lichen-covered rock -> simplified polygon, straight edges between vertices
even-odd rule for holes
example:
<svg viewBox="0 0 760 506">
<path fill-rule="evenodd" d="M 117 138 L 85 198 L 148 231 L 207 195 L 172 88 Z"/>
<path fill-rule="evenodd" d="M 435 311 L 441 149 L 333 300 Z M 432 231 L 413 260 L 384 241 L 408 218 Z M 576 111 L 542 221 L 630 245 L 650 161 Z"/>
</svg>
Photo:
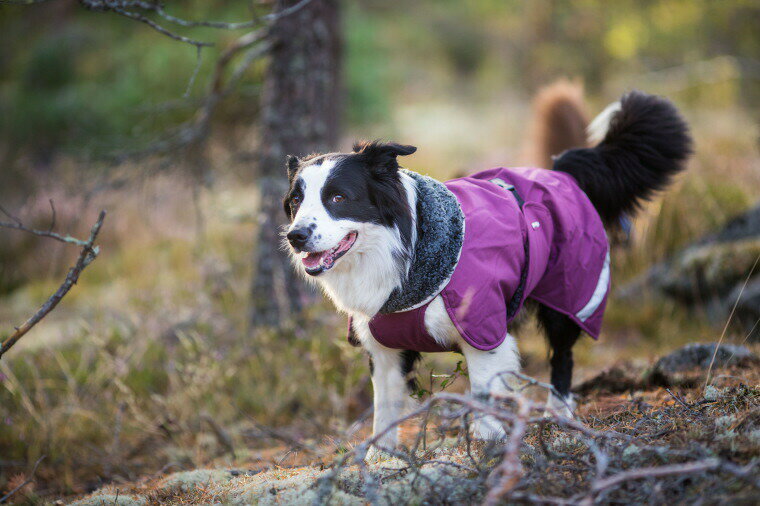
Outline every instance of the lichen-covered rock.
<svg viewBox="0 0 760 506">
<path fill-rule="evenodd" d="M 618 288 L 616 293 L 620 298 L 631 299 L 639 297 L 648 286 L 689 306 L 699 306 L 715 324 L 724 324 L 738 299 L 735 317 L 731 319 L 732 326 L 750 334 L 750 341 L 760 340 L 760 328 L 755 327 L 755 323 L 760 316 L 760 269 L 753 267 L 760 254 L 760 203 L 744 213 L 730 220 L 719 230 L 691 243 L 665 261 L 651 267 L 647 273 Z M 749 284 L 743 289 L 744 282 L 751 274 Z M 740 299 L 739 293 L 744 290 Z"/>
<path fill-rule="evenodd" d="M 573 453 L 581 451 L 585 451 L 588 447 L 584 441 L 575 435 L 561 432 L 556 435 L 551 441 L 550 447 L 554 451 L 560 453 Z"/>
<path fill-rule="evenodd" d="M 736 285 L 746 279 L 760 253 L 760 237 L 725 243 L 710 244 L 688 248 L 680 255 L 673 259 L 658 281 L 658 286 L 667 294 L 686 300 L 709 300 L 717 294 L 728 295 Z"/>
<path fill-rule="evenodd" d="M 729 344 L 707 343 L 691 343 L 659 359 L 655 364 L 654 369 L 672 372 L 679 372 L 696 368 L 707 369 L 714 357 L 713 367 L 723 367 L 756 357 L 749 349 L 743 346 Z"/>
<path fill-rule="evenodd" d="M 659 359 L 654 365 L 647 376 L 647 381 L 652 384 L 665 386 L 676 385 L 692 385 L 704 379 L 704 375 L 713 361 L 713 368 L 721 368 L 732 365 L 738 365 L 758 362 L 758 357 L 747 348 L 739 345 L 710 343 L 691 343 Z"/>
<path fill-rule="evenodd" d="M 173 492 L 177 491 L 186 492 L 201 486 L 224 484 L 228 482 L 233 478 L 233 474 L 227 470 L 202 469 L 175 473 L 170 475 L 163 480 L 157 489 L 167 492 Z"/>
<path fill-rule="evenodd" d="M 581 383 L 574 387 L 573 391 L 581 395 L 586 395 L 591 392 L 620 393 L 638 389 L 642 387 L 643 367 L 638 367 L 634 364 L 630 362 L 620 362 L 604 369 L 596 375 Z"/>
<path fill-rule="evenodd" d="M 143 506 L 148 504 L 148 500 L 142 496 L 99 492 L 85 498 L 71 503 L 71 506 L 108 506 L 112 505 L 125 506 Z"/>
<path fill-rule="evenodd" d="M 760 274 L 745 285 L 737 286 L 725 301 L 729 304 L 735 304 L 734 315 L 734 319 L 742 328 L 749 329 L 747 339 L 750 342 L 760 342 L 760 327 L 757 323 L 760 319 Z M 730 313 L 731 308 L 726 307 L 725 312 Z"/>
<path fill-rule="evenodd" d="M 243 476 L 232 481 L 224 492 L 222 497 L 225 504 L 291 505 L 309 505 L 317 503 L 323 503 L 329 498 L 329 503 L 339 505 L 354 505 L 365 504 L 363 500 L 342 490 L 333 488 L 325 494 L 319 487 L 319 479 L 325 476 L 329 471 L 321 470 L 314 467 L 304 467 L 292 469 L 277 469 L 250 476 Z"/>
</svg>

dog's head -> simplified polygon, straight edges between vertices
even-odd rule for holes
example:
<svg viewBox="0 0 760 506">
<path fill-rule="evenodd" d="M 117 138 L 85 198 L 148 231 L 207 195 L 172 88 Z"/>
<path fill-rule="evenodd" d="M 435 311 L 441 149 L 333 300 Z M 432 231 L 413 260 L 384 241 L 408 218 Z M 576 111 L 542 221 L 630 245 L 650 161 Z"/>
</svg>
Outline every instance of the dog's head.
<svg viewBox="0 0 760 506">
<path fill-rule="evenodd" d="M 352 153 L 334 153 L 312 156 L 301 159 L 291 156 L 287 159 L 287 171 L 290 183 L 289 191 L 284 199 L 284 209 L 290 221 L 286 234 L 291 251 L 307 274 L 317 276 L 342 263 L 342 258 L 360 255 L 379 247 L 408 250 L 412 241 L 412 219 L 407 193 L 400 176 L 397 156 L 413 154 L 416 147 L 392 143 L 364 142 L 355 145 Z M 378 244 L 394 240 L 394 236 L 398 245 Z"/>
</svg>

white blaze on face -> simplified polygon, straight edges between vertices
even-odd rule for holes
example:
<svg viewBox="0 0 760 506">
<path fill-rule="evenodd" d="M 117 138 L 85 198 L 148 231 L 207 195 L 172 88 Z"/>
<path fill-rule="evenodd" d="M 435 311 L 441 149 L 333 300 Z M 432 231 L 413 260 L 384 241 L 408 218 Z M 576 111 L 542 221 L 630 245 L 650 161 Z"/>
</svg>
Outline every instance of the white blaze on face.
<svg viewBox="0 0 760 506">
<path fill-rule="evenodd" d="M 336 163 L 332 161 L 324 161 L 323 163 L 308 166 L 302 169 L 299 175 L 301 181 L 303 193 L 303 198 L 301 203 L 290 227 L 289 231 L 301 228 L 307 228 L 311 225 L 316 224 L 318 229 L 320 224 L 326 223 L 329 217 L 321 199 L 321 192 L 332 168 Z M 314 230 L 313 233 L 319 233 Z"/>
<path fill-rule="evenodd" d="M 325 251 L 337 247 L 342 240 L 351 232 L 357 230 L 357 223 L 352 220 L 346 220 L 336 219 L 329 215 L 322 200 L 322 190 L 329 176 L 336 164 L 336 160 L 325 160 L 318 164 L 310 165 L 303 168 L 299 174 L 302 184 L 304 196 L 291 225 L 288 230 L 290 231 L 302 228 L 311 228 L 311 235 L 307 247 L 307 251 Z"/>
</svg>

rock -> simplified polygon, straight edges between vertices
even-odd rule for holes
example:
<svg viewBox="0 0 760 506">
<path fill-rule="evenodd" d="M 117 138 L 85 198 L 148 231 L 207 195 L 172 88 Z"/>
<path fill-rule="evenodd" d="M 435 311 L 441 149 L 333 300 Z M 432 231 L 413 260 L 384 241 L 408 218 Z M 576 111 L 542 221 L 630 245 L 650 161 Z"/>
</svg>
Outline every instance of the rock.
<svg viewBox="0 0 760 506">
<path fill-rule="evenodd" d="M 760 339 L 760 330 L 754 326 L 760 317 L 760 266 L 755 266 L 760 254 L 760 203 L 753 208 L 729 221 L 719 230 L 703 237 L 687 246 L 665 261 L 651 267 L 647 273 L 620 287 L 616 293 L 622 299 L 633 299 L 641 295 L 647 287 L 654 288 L 659 293 L 677 300 L 688 306 L 697 306 L 705 309 L 708 316 L 716 325 L 725 324 L 738 298 L 737 313 L 730 323 L 741 332 L 751 333 L 750 340 Z M 752 276 L 740 300 L 738 295 L 748 276 Z"/>
<path fill-rule="evenodd" d="M 733 318 L 742 328 L 749 329 L 747 339 L 751 342 L 760 342 L 760 300 L 760 274 L 745 286 L 742 292 L 742 286 L 737 286 L 728 298 L 727 302 L 730 304 L 736 303 L 736 306 Z M 731 308 L 725 308 L 726 313 L 730 313 Z"/>
<path fill-rule="evenodd" d="M 572 389 L 573 391 L 581 395 L 586 395 L 592 392 L 605 393 L 621 393 L 641 389 L 643 386 L 642 376 L 643 371 L 627 362 L 616 364 L 605 369 L 595 376 L 581 383 Z"/>
<path fill-rule="evenodd" d="M 651 386 L 693 386 L 704 379 L 705 372 L 709 366 L 718 343 L 692 343 L 676 350 L 658 359 L 651 368 L 627 362 L 618 363 L 606 368 L 596 375 L 573 388 L 574 392 L 582 396 L 603 393 L 616 394 L 645 389 Z M 714 370 L 732 365 L 740 366 L 759 363 L 760 359 L 746 347 L 730 344 L 722 344 L 718 349 L 713 366 Z"/>
<path fill-rule="evenodd" d="M 233 474 L 229 471 L 225 470 L 203 469 L 175 473 L 166 477 L 159 486 L 158 489 L 167 492 L 186 492 L 201 486 L 206 486 L 210 484 L 217 484 L 229 482 L 233 478 Z"/>
<path fill-rule="evenodd" d="M 85 498 L 71 503 L 71 506 L 109 506 L 113 505 L 124 506 L 142 506 L 148 504 L 148 500 L 143 497 L 132 495 L 109 493 L 97 493 Z"/>
<path fill-rule="evenodd" d="M 760 236 L 760 202 L 745 212 L 731 219 L 718 231 L 703 238 L 703 241 L 726 242 L 733 241 Z"/>
<path fill-rule="evenodd" d="M 743 363 L 758 361 L 758 357 L 747 348 L 743 346 L 728 344 L 721 344 L 715 352 L 718 343 L 691 343 L 659 359 L 654 365 L 648 376 L 647 381 L 652 384 L 665 386 L 676 385 L 690 385 L 700 378 L 704 378 L 704 373 L 709 368 L 714 356 L 713 369 L 721 368 L 731 365 L 739 365 Z"/>
<path fill-rule="evenodd" d="M 744 282 L 760 254 L 760 236 L 726 243 L 712 243 L 688 248 L 671 260 L 655 281 L 656 286 L 666 294 L 683 301 L 692 302 L 708 303 L 714 298 L 723 299 L 728 298 L 736 286 Z"/>
<path fill-rule="evenodd" d="M 691 343 L 659 359 L 655 364 L 654 369 L 669 372 L 679 372 L 692 369 L 697 367 L 706 370 L 709 366 L 714 354 L 715 356 L 713 367 L 722 367 L 755 357 L 749 349 L 743 346 L 728 344 L 721 344 L 716 354 L 717 343 Z"/>
</svg>

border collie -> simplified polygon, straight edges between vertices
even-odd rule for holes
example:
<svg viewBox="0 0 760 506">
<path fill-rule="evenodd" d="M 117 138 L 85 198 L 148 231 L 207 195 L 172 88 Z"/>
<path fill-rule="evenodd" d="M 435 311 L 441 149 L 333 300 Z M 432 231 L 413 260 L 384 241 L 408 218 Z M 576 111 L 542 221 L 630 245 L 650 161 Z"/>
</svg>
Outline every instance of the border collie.
<svg viewBox="0 0 760 506">
<path fill-rule="evenodd" d="M 556 395 L 549 395 L 549 406 L 569 417 L 574 407 L 570 391 L 573 364 L 572 347 L 583 331 L 597 338 L 609 285 L 609 247 L 604 228 L 614 228 L 621 218 L 630 215 L 684 167 L 693 145 L 686 124 L 669 100 L 633 91 L 611 105 L 589 125 L 588 146 L 567 150 L 554 159 L 553 170 L 528 168 L 493 169 L 443 183 L 399 167 L 396 157 L 414 154 L 414 146 L 380 142 L 358 143 L 351 153 L 329 153 L 286 159 L 290 187 L 283 204 L 290 223 L 284 233 L 295 267 L 309 279 L 316 281 L 339 310 L 349 315 L 349 339 L 369 352 L 374 394 L 374 433 L 386 431 L 377 446 L 391 448 L 397 444 L 397 429 L 386 430 L 400 415 L 420 352 L 460 350 L 467 361 L 472 394 L 487 396 L 507 387 L 495 378 L 500 374 L 519 371 L 517 341 L 506 329 L 526 303 L 537 306 L 537 316 L 551 347 L 551 379 Z M 493 419 L 482 418 L 475 427 L 476 438 L 504 438 L 503 427 Z"/>
</svg>

